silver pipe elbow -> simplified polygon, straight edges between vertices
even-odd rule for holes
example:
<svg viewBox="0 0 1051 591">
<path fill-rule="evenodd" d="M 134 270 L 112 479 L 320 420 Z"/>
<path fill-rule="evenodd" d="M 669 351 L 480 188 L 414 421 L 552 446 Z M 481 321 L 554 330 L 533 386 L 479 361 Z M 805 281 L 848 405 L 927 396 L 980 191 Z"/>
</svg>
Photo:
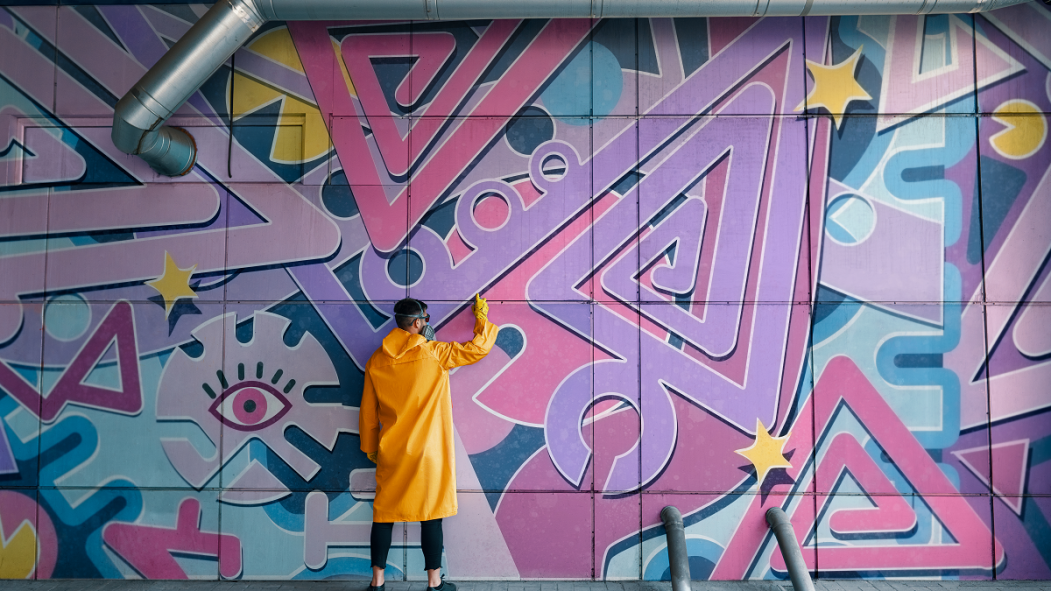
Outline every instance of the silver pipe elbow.
<svg viewBox="0 0 1051 591">
<path fill-rule="evenodd" d="M 691 577 L 689 565 L 689 559 L 685 535 L 684 524 L 681 513 L 675 506 L 667 506 L 662 509 L 660 516 L 665 527 L 667 540 L 667 549 L 671 574 L 672 591 L 691 591 Z"/>
<path fill-rule="evenodd" d="M 158 173 L 169 177 L 185 174 L 193 167 L 197 152 L 193 137 L 185 130 L 164 125 L 165 121 L 268 20 L 406 19 L 411 20 L 452 20 L 474 18 L 644 17 L 726 16 L 791 16 L 843 14 L 872 14 L 986 11 L 1026 0 L 796 0 L 680 0 L 673 2 L 658 0 L 544 0 L 517 3 L 486 0 L 442 0 L 440 7 L 437 0 L 218 0 L 116 105 L 111 136 L 116 147 L 124 152 L 142 157 Z"/>
<path fill-rule="evenodd" d="M 116 147 L 126 153 L 140 156 L 157 173 L 166 176 L 180 176 L 188 173 L 195 164 L 197 150 L 193 137 L 185 130 L 163 124 L 265 22 L 252 0 L 220 0 L 121 98 L 115 109 L 111 137 Z"/>
<path fill-rule="evenodd" d="M 138 154 L 155 172 L 164 176 L 179 177 L 188 174 L 193 168 L 196 162 L 197 150 L 195 140 L 186 130 L 178 127 L 163 126 L 156 131 L 148 134 L 143 138 L 151 144 Z"/>
<path fill-rule="evenodd" d="M 815 591 L 815 589 L 790 520 L 784 511 L 779 507 L 770 507 L 765 514 L 766 520 L 776 539 L 780 550 L 785 560 L 794 591 Z"/>
<path fill-rule="evenodd" d="M 192 136 L 184 129 L 160 125 L 167 119 L 165 115 L 153 112 L 142 98 L 141 90 L 135 87 L 118 102 L 111 132 L 111 138 L 115 146 L 125 153 L 139 156 L 158 174 L 171 177 L 183 176 L 191 171 L 196 161 L 196 144 Z"/>
</svg>

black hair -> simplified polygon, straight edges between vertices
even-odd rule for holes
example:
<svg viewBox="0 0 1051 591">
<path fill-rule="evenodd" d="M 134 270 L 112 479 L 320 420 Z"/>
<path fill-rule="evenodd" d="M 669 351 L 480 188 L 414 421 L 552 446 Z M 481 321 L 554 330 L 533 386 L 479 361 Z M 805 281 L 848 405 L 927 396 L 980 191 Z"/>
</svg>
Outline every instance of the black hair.
<svg viewBox="0 0 1051 591">
<path fill-rule="evenodd" d="M 405 298 L 396 303 L 394 307 L 395 319 L 398 327 L 404 330 L 408 330 L 419 317 L 426 315 L 427 305 L 422 301 L 411 298 Z"/>
</svg>

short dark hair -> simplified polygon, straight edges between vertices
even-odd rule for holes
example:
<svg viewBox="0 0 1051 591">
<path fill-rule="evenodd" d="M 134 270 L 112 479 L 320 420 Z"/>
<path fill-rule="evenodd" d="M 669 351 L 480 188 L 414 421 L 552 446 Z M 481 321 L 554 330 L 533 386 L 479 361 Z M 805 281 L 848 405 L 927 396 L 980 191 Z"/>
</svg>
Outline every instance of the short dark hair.
<svg viewBox="0 0 1051 591">
<path fill-rule="evenodd" d="M 424 302 L 411 298 L 406 298 L 396 303 L 394 307 L 395 319 L 398 327 L 404 330 L 408 330 L 419 317 L 426 314 L 427 306 Z"/>
</svg>

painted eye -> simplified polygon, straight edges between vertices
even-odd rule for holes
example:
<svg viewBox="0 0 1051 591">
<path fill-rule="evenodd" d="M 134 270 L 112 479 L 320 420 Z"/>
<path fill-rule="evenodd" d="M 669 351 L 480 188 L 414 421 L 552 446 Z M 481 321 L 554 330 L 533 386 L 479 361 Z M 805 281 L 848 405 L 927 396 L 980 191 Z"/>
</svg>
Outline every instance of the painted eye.
<svg viewBox="0 0 1051 591">
<path fill-rule="evenodd" d="M 291 406 L 286 397 L 266 383 L 253 381 L 239 383 L 224 391 L 209 408 L 210 412 L 226 425 L 237 430 L 246 431 L 260 430 L 274 423 L 287 413 Z"/>
</svg>

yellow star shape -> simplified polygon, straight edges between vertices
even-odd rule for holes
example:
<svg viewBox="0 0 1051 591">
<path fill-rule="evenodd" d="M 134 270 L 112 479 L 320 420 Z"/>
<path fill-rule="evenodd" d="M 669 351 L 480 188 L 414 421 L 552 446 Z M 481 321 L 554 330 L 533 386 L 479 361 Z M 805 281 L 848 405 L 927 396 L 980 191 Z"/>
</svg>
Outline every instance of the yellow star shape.
<svg viewBox="0 0 1051 591">
<path fill-rule="evenodd" d="M 801 111 L 805 105 L 809 108 L 824 107 L 833 117 L 837 130 L 840 128 L 846 108 L 853 101 L 868 100 L 872 98 L 856 80 L 854 76 L 862 51 L 860 46 L 851 57 L 837 65 L 827 66 L 808 60 L 806 66 L 814 80 L 813 86 L 806 98 L 794 111 Z"/>
<path fill-rule="evenodd" d="M 166 319 L 178 300 L 184 298 L 198 298 L 197 294 L 189 285 L 190 279 L 197 265 L 181 270 L 166 250 L 163 276 L 145 283 L 158 291 L 164 300 Z"/>
<path fill-rule="evenodd" d="M 756 439 L 750 447 L 734 451 L 749 460 L 755 467 L 757 474 L 757 484 L 761 485 L 764 479 L 770 470 L 777 467 L 792 468 L 791 464 L 783 455 L 784 447 L 791 433 L 776 438 L 771 436 L 761 421 L 757 417 Z"/>
</svg>

